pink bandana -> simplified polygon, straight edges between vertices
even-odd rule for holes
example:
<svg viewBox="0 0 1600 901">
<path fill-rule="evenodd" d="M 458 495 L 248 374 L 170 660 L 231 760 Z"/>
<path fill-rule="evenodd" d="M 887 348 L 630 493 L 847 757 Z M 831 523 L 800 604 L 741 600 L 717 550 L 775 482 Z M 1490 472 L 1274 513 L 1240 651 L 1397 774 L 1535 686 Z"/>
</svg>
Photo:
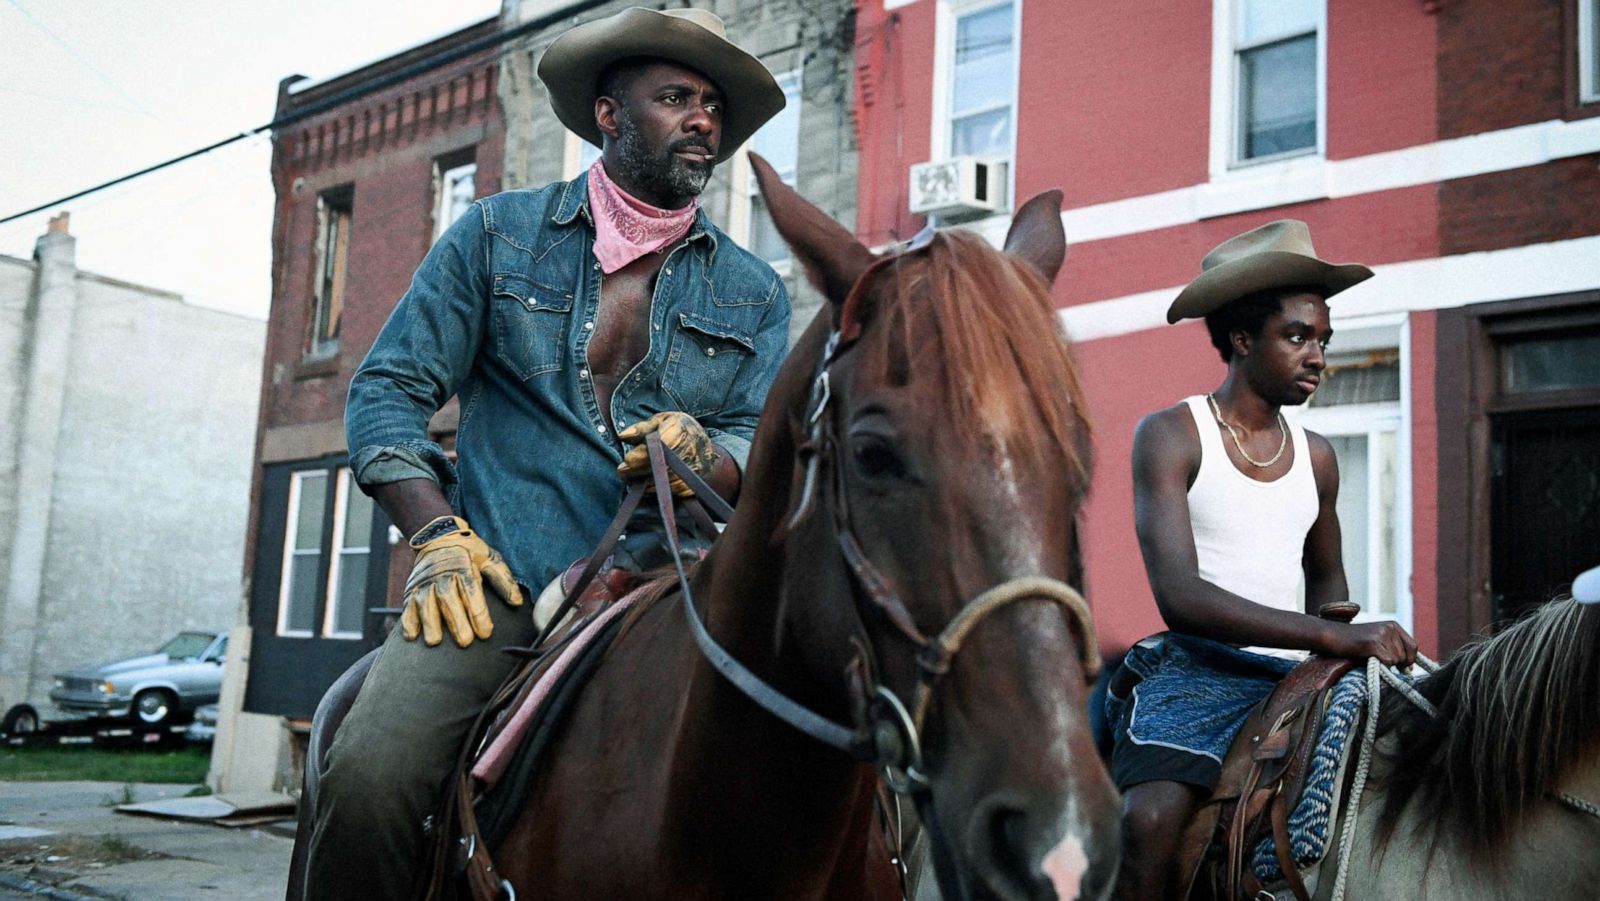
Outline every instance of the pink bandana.
<svg viewBox="0 0 1600 901">
<path fill-rule="evenodd" d="M 660 250 L 676 241 L 687 233 L 695 217 L 697 202 L 692 202 L 680 210 L 660 209 L 630 196 L 609 179 L 599 159 L 589 168 L 588 193 L 596 231 L 594 254 L 605 274 L 610 274 L 648 253 Z"/>
</svg>

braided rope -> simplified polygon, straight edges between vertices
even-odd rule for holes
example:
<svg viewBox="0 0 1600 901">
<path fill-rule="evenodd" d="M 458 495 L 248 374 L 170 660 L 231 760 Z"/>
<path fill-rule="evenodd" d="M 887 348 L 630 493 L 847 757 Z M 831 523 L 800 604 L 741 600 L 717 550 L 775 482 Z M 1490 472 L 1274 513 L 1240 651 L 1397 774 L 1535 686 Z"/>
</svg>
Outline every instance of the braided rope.
<svg viewBox="0 0 1600 901">
<path fill-rule="evenodd" d="M 1436 709 L 1401 677 L 1382 665 L 1376 658 L 1368 658 L 1366 669 L 1366 686 L 1368 694 L 1368 713 L 1358 753 L 1358 761 L 1341 836 L 1337 870 L 1331 901 L 1342 901 L 1345 892 L 1349 858 L 1352 850 L 1360 808 L 1360 802 L 1370 770 L 1372 748 L 1375 742 L 1377 725 L 1380 710 L 1381 680 L 1395 686 L 1403 696 L 1437 719 L 1439 714 Z M 1419 653 L 1416 661 L 1429 673 L 1437 671 L 1439 664 Z"/>
</svg>

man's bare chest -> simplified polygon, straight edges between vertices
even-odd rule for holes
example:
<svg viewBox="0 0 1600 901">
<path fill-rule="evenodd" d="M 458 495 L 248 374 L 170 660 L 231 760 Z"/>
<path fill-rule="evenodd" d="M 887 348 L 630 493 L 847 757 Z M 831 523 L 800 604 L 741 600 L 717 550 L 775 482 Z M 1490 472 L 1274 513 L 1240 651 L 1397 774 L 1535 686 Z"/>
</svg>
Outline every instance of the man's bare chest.
<svg viewBox="0 0 1600 901">
<path fill-rule="evenodd" d="M 649 255 L 603 278 L 597 311 L 594 321 L 595 333 L 588 346 L 587 354 L 590 368 L 602 389 L 614 385 L 648 354 L 650 346 L 650 317 L 652 296 L 662 257 L 656 254 Z"/>
</svg>

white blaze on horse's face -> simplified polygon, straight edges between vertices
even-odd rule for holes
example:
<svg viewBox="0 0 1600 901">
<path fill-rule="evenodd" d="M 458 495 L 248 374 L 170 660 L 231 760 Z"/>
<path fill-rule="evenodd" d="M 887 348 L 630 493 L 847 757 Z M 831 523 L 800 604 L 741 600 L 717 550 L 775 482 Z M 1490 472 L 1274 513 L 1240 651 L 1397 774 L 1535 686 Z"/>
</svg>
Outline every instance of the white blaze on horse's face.
<svg viewBox="0 0 1600 901">
<path fill-rule="evenodd" d="M 1011 527 L 1003 533 L 1005 541 L 1002 563 L 1005 572 L 1014 576 L 1040 574 L 1046 572 L 1041 555 L 1045 543 L 1037 516 L 1025 503 L 1018 479 L 1016 463 L 1003 437 L 995 436 L 993 471 L 997 478 L 998 498 L 993 502 L 1001 516 L 1006 517 Z"/>
</svg>

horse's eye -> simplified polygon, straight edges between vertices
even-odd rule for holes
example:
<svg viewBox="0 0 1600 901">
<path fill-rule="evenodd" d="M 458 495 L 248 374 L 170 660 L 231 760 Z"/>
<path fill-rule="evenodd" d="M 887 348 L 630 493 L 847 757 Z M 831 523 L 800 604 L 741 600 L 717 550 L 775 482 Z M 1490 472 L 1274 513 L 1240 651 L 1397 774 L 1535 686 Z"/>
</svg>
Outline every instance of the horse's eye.
<svg viewBox="0 0 1600 901">
<path fill-rule="evenodd" d="M 854 451 L 856 467 L 862 476 L 868 478 L 888 478 L 905 479 L 908 473 L 904 463 L 891 445 L 880 439 L 870 438 L 857 442 Z"/>
</svg>

